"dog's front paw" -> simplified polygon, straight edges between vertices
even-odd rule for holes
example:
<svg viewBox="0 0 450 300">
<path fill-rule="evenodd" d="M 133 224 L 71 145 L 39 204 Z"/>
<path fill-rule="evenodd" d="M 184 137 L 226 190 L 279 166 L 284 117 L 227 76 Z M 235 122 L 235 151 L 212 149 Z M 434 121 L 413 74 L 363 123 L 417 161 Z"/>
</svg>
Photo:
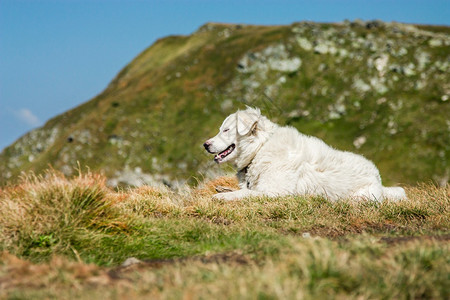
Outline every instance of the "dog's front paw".
<svg viewBox="0 0 450 300">
<path fill-rule="evenodd" d="M 213 199 L 218 200 L 222 200 L 227 201 L 234 200 L 235 198 L 232 194 L 231 192 L 224 192 L 222 193 L 214 194 L 213 197 Z"/>
</svg>

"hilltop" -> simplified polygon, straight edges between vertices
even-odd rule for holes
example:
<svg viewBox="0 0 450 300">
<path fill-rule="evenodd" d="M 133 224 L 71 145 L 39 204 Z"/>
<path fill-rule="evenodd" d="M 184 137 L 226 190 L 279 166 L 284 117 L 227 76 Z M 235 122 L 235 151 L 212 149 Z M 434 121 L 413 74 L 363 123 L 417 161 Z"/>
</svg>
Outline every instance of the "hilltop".
<svg viewBox="0 0 450 300">
<path fill-rule="evenodd" d="M 283 26 L 258 26 L 208 23 L 189 36 L 170 36 L 159 40 L 139 55 L 119 73 L 103 92 L 93 99 L 48 121 L 43 127 L 30 132 L 5 149 L 0 155 L 0 185 L 15 181 L 22 170 L 40 173 L 50 165 L 68 175 L 74 174 L 78 165 L 104 173 L 110 186 L 151 184 L 175 186 L 186 181 L 191 184 L 227 171 L 216 166 L 201 147 L 204 140 L 215 134 L 225 116 L 247 105 L 260 107 L 264 114 L 279 124 L 294 126 L 303 133 L 317 136 L 336 148 L 360 153 L 377 163 L 385 183 L 414 184 L 419 181 L 434 181 L 443 185 L 448 182 L 450 174 L 450 105 L 450 27 L 377 22 L 349 21 L 336 24 L 324 24 L 304 22 Z"/>
</svg>

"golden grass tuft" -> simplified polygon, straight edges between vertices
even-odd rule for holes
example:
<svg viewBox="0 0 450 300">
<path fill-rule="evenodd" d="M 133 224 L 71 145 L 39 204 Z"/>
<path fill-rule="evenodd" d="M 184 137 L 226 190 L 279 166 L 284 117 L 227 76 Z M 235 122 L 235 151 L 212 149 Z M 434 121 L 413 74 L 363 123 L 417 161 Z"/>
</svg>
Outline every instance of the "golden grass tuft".
<svg viewBox="0 0 450 300">
<path fill-rule="evenodd" d="M 88 172 L 68 179 L 61 173 L 51 170 L 38 177 L 32 173 L 22 175 L 20 182 L 17 186 L 8 186 L 0 190 L 0 228 L 2 232 L 0 236 L 0 242 L 8 247 L 13 247 L 23 241 L 28 241 L 21 247 L 27 247 L 35 244 L 49 246 L 56 246 L 67 247 L 62 241 L 64 235 L 70 235 L 80 229 L 93 227 L 102 230 L 124 230 L 127 226 L 114 209 L 114 203 L 110 200 L 112 191 L 106 187 L 106 180 L 104 176 Z"/>
<path fill-rule="evenodd" d="M 203 183 L 195 190 L 194 189 L 194 194 L 198 195 L 199 196 L 211 196 L 217 193 L 216 188 L 221 187 L 227 188 L 232 190 L 236 190 L 239 189 L 238 184 L 237 177 L 222 176 L 215 179 L 207 181 Z"/>
<path fill-rule="evenodd" d="M 180 208 L 180 197 L 166 187 L 161 187 L 157 188 L 148 186 L 141 186 L 143 187 L 133 188 L 117 193 L 118 196 L 121 200 L 116 203 L 116 207 L 123 213 L 131 217 L 160 217 L 169 213 L 176 213 Z"/>
</svg>

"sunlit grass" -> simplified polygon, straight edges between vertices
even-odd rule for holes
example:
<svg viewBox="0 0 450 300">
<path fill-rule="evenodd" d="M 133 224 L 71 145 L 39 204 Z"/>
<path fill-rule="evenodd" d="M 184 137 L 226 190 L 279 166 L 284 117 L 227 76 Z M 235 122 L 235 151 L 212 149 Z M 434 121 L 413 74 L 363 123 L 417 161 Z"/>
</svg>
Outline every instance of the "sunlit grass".
<svg viewBox="0 0 450 300">
<path fill-rule="evenodd" d="M 105 186 L 105 177 L 88 172 L 69 179 L 54 171 L 48 171 L 44 176 L 24 175 L 20 183 L 0 189 L 0 248 L 3 252 L 0 267 L 0 297 L 21 298 L 46 298 L 56 296 L 67 299 L 75 297 L 88 299 L 131 295 L 136 298 L 154 296 L 158 298 L 209 298 L 219 294 L 223 298 L 354 298 L 362 299 L 385 298 L 448 298 L 449 272 L 449 188 L 426 185 L 407 188 L 408 201 L 356 202 L 349 200 L 330 202 L 322 198 L 297 196 L 274 198 L 254 198 L 231 202 L 217 201 L 211 198 L 217 186 L 237 189 L 236 179 L 224 177 L 200 184 L 198 188 L 176 192 L 167 188 L 144 187 L 114 191 Z M 131 267 L 119 267 L 128 257 L 135 257 L 145 262 Z M 108 286 L 106 294 L 100 291 Z M 70 291 L 71 285 L 79 288 Z"/>
</svg>

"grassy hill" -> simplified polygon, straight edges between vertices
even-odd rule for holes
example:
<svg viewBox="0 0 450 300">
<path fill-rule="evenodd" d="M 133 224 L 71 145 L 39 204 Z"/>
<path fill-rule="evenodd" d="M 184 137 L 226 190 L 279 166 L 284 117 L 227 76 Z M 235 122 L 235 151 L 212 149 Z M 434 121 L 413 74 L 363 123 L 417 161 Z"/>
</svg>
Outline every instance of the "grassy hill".
<svg viewBox="0 0 450 300">
<path fill-rule="evenodd" d="M 169 184 L 173 186 L 186 181 L 193 184 L 205 177 L 215 176 L 219 169 L 201 147 L 204 140 L 215 134 L 225 116 L 246 105 L 257 106 L 275 122 L 294 126 L 304 133 L 318 136 L 334 147 L 363 154 L 378 165 L 384 182 L 409 184 L 432 180 L 441 184 L 447 183 L 450 175 L 450 51 L 450 27 L 409 25 L 392 23 L 354 21 L 337 24 L 298 23 L 287 26 L 258 26 L 219 24 L 206 24 L 190 36 L 171 36 L 161 39 L 144 51 L 122 70 L 103 92 L 93 99 L 48 121 L 44 126 L 25 135 L 0 154 L 0 185 L 15 181 L 22 170 L 40 173 L 50 165 L 68 175 L 75 173 L 78 165 L 102 172 L 107 176 L 109 185 Z"/>
</svg>

